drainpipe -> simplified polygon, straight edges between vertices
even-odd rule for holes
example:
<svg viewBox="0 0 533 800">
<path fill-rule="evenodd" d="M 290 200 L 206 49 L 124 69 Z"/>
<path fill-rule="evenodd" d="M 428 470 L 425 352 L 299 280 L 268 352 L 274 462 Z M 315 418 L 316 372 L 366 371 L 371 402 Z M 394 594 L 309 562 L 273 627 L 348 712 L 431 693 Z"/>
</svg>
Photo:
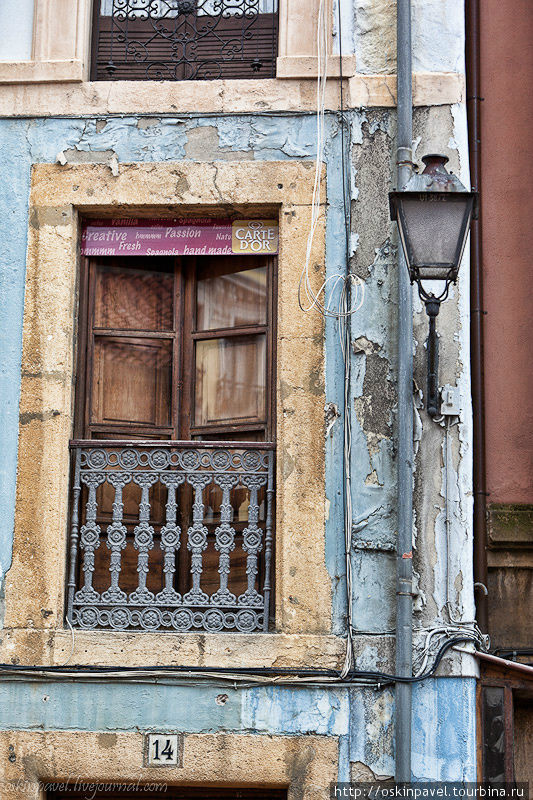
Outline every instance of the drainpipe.
<svg viewBox="0 0 533 800">
<path fill-rule="evenodd" d="M 399 247 L 398 262 L 398 522 L 397 555 L 396 634 L 396 674 L 402 677 L 412 677 L 412 539 L 413 515 L 413 364 L 412 290 L 403 254 Z M 412 67 L 411 44 L 411 0 L 397 0 L 397 190 L 404 188 L 411 174 L 412 146 Z M 411 778 L 411 684 L 397 683 L 395 689 L 395 779 L 399 782 L 409 782 Z"/>
<path fill-rule="evenodd" d="M 486 542 L 486 483 L 484 405 L 483 279 L 482 272 L 482 209 L 480 203 L 478 220 L 472 220 L 470 237 L 471 257 L 471 373 L 473 416 L 473 473 L 474 507 L 473 532 L 474 542 L 474 570 L 476 614 L 479 627 L 486 633 L 488 629 L 487 567 Z M 468 130 L 471 180 L 472 188 L 481 193 L 480 67 L 480 0 L 466 0 L 466 66 Z"/>
</svg>

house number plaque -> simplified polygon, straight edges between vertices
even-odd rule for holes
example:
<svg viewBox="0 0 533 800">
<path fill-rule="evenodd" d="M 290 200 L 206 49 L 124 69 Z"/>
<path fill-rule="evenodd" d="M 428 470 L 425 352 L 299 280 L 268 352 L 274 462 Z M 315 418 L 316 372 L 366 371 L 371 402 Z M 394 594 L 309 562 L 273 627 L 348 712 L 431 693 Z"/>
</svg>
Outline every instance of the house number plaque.
<svg viewBox="0 0 533 800">
<path fill-rule="evenodd" d="M 144 749 L 145 761 L 145 766 L 154 767 L 173 767 L 180 766 L 181 761 L 180 756 L 180 738 L 178 734 L 149 733 L 145 735 Z"/>
</svg>

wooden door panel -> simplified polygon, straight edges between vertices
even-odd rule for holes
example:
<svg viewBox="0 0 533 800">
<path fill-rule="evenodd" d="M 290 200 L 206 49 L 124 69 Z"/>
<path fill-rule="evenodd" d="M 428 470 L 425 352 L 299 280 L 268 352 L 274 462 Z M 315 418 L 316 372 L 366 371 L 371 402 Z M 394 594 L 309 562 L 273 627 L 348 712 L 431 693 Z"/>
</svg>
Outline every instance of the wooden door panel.
<svg viewBox="0 0 533 800">
<path fill-rule="evenodd" d="M 171 424 L 172 348 L 172 342 L 165 340 L 96 336 L 94 341 L 91 410 L 90 424 L 102 424 L 119 425 L 127 423 L 143 426 L 165 427 Z"/>
<path fill-rule="evenodd" d="M 96 271 L 94 313 L 94 327 L 109 330 L 167 331 L 173 331 L 174 284 L 173 273 L 138 267 L 127 267 L 99 264 Z"/>
</svg>

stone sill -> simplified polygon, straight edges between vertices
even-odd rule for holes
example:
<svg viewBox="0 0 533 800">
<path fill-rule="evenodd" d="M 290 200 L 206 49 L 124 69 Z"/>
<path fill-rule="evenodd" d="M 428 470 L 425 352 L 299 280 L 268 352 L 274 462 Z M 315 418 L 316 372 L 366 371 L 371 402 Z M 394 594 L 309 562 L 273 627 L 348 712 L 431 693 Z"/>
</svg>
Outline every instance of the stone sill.
<svg viewBox="0 0 533 800">
<path fill-rule="evenodd" d="M 41 61 L 0 62 L 0 84 L 41 83 L 82 82 L 84 78 L 84 66 L 82 61 L 78 59 L 71 59 L 67 60 Z"/>
<path fill-rule="evenodd" d="M 319 64 L 318 57 L 314 56 L 285 56 L 277 58 L 276 67 L 276 75 L 277 79 L 285 79 L 308 78 L 316 80 L 319 73 Z M 343 56 L 342 63 L 342 71 L 343 77 L 348 78 L 356 75 L 356 59 L 355 55 Z M 334 55 L 327 58 L 327 78 L 340 77 L 340 57 Z"/>
<path fill-rule="evenodd" d="M 230 633 L 219 634 L 197 633 L 105 631 L 74 629 L 74 634 L 68 629 L 5 628 L 2 632 L 2 641 L 0 647 L 0 663 L 34 664 L 50 666 L 64 663 L 97 666 L 137 666 L 141 665 L 162 666 L 180 665 L 196 667 L 228 667 L 237 669 L 241 667 L 312 668 L 340 669 L 344 658 L 346 639 L 330 634 L 305 634 L 262 633 L 254 634 Z"/>
<path fill-rule="evenodd" d="M 12 65 L 0 65 L 0 117 L 23 116 L 40 117 L 119 114 L 148 114 L 152 115 L 190 113 L 198 114 L 263 113 L 270 111 L 316 113 L 316 79 L 311 77 L 252 80 L 231 80 L 164 82 L 130 81 L 107 81 L 91 82 L 81 81 L 81 62 L 79 71 L 60 81 L 53 79 L 44 71 L 30 81 L 6 77 Z M 430 106 L 449 105 L 465 102 L 464 75 L 457 73 L 414 73 L 413 78 L 413 101 L 415 106 Z M 354 75 L 346 78 L 345 108 L 373 107 L 394 108 L 396 104 L 396 75 Z M 326 109 L 337 110 L 340 102 L 339 81 L 333 76 L 327 83 L 325 94 Z M 54 62 L 63 65 L 73 62 Z"/>
<path fill-rule="evenodd" d="M 510 547 L 533 548 L 533 505 L 491 504 L 487 511 L 488 533 L 490 547 Z"/>
<path fill-rule="evenodd" d="M 84 66 L 82 61 L 78 59 L 66 60 L 27 61 L 15 62 L 0 62 L 0 83 L 82 82 L 84 78 Z M 318 58 L 314 56 L 288 56 L 277 58 L 277 79 L 317 79 L 319 66 Z M 340 61 L 339 56 L 329 56 L 327 67 L 327 77 L 332 78 L 340 76 Z M 349 78 L 355 75 L 355 56 L 351 55 L 343 57 L 342 72 L 344 77 Z"/>
</svg>

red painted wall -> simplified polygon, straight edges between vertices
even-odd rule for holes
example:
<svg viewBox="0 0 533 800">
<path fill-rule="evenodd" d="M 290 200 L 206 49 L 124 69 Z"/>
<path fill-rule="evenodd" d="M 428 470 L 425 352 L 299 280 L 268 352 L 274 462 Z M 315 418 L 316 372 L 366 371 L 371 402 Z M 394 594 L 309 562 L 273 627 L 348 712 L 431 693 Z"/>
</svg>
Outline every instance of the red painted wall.
<svg viewBox="0 0 533 800">
<path fill-rule="evenodd" d="M 481 77 L 482 173 L 483 257 L 485 309 L 485 365 L 487 480 L 488 503 L 533 503 L 533 0 L 481 0 Z"/>
</svg>

